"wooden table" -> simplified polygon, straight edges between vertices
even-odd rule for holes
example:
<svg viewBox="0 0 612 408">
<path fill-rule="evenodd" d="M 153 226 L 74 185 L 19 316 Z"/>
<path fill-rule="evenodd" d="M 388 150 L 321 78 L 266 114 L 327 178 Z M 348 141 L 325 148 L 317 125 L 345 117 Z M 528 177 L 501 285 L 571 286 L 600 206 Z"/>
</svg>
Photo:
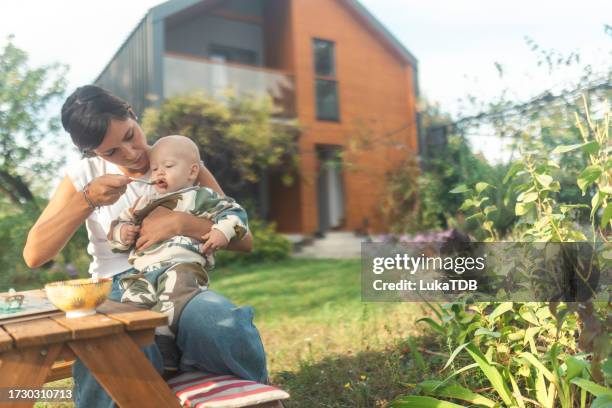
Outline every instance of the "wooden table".
<svg viewBox="0 0 612 408">
<path fill-rule="evenodd" d="M 7 389 L 30 388 L 41 388 L 44 383 L 71 376 L 72 361 L 78 356 L 116 403 L 123 408 L 136 407 L 180 407 L 177 398 L 141 351 L 139 347 L 153 343 L 155 327 L 167 324 L 167 317 L 162 314 L 107 300 L 98 310 L 98 314 L 82 318 L 68 319 L 61 315 L 40 318 L 28 321 L 0 325 L 0 387 Z M 32 407 L 33 401 L 0 403 L 0 406 Z"/>
</svg>

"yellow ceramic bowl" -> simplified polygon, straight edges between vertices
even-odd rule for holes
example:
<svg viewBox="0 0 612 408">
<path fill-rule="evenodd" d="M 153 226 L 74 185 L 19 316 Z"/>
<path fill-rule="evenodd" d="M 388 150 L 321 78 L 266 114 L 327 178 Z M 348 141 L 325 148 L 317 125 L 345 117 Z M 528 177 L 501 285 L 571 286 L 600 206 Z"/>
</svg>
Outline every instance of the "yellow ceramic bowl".
<svg viewBox="0 0 612 408">
<path fill-rule="evenodd" d="M 95 314 L 95 309 L 107 299 L 111 291 L 112 285 L 112 280 L 99 278 L 97 279 L 89 278 L 91 279 L 79 279 L 49 283 L 45 285 L 45 289 L 48 300 L 61 310 L 66 312 L 66 316 L 70 318 L 75 317 L 80 317 Z"/>
</svg>

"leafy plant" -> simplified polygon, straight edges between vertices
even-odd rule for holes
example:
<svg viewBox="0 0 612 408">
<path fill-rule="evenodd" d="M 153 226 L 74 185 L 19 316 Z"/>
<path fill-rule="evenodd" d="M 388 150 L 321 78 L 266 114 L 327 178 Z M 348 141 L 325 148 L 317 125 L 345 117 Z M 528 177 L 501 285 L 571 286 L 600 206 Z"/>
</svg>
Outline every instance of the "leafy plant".
<svg viewBox="0 0 612 408">
<path fill-rule="evenodd" d="M 466 222 L 475 221 L 479 223 L 481 227 L 486 233 L 486 237 L 481 234 L 478 238 L 482 239 L 486 242 L 492 242 L 499 241 L 499 235 L 494 228 L 495 216 L 498 212 L 497 206 L 490 203 L 490 198 L 484 193 L 489 189 L 496 189 L 491 184 L 484 182 L 477 182 L 473 189 L 468 187 L 463 183 L 449 192 L 452 194 L 470 194 L 470 197 L 465 200 L 459 209 L 461 211 L 473 213 L 465 219 Z"/>
<path fill-rule="evenodd" d="M 86 275 L 91 259 L 84 249 L 88 243 L 87 233 L 84 226 L 78 229 L 70 241 L 53 261 L 40 268 L 34 269 L 28 268 L 23 259 L 22 252 L 29 230 L 40 214 L 39 206 L 27 205 L 9 212 L 5 210 L 0 213 L 0 239 L 11 244 L 0 247 L 0 264 L 4 268 L 0 274 L 0 292 L 6 291 L 12 287 L 19 290 L 40 287 L 46 282 L 64 279 L 78 275 L 82 276 Z M 45 201 L 40 200 L 40 207 L 44 209 Z"/>
<path fill-rule="evenodd" d="M 449 349 L 449 358 L 441 371 L 452 371 L 442 380 L 426 380 L 419 384 L 420 392 L 430 397 L 414 396 L 399 397 L 389 407 L 412 406 L 417 403 L 430 404 L 441 401 L 431 397 L 451 398 L 481 406 L 496 407 L 502 405 L 510 407 L 524 407 L 528 405 L 547 407 L 560 407 L 586 406 L 587 401 L 601 403 L 612 395 L 612 389 L 592 382 L 590 355 L 579 351 L 575 337 L 579 329 L 578 319 L 571 317 L 558 321 L 546 303 L 528 303 L 520 304 L 509 302 L 499 303 L 493 302 L 470 304 L 456 302 L 440 306 L 428 304 L 436 318 L 422 318 L 417 321 L 425 323 L 447 340 Z M 473 391 L 473 373 L 477 369 L 490 385 L 487 393 Z M 457 368 L 457 361 L 465 355 L 469 356 L 470 363 Z"/>
<path fill-rule="evenodd" d="M 249 228 L 253 237 L 253 248 L 251 252 L 247 253 L 240 253 L 229 251 L 220 251 L 216 256 L 220 265 L 225 265 L 226 263 L 239 262 L 249 263 L 267 261 L 277 261 L 288 258 L 291 252 L 291 242 L 281 234 L 277 233 L 274 223 L 267 223 L 264 221 L 252 218 L 249 222 Z"/>
<path fill-rule="evenodd" d="M 496 302 L 468 304 L 457 302 L 441 306 L 429 305 L 435 317 L 426 317 L 418 320 L 427 324 L 447 341 L 449 358 L 442 371 L 452 370 L 443 380 L 435 379 L 424 381 L 419 386 L 419 391 L 429 396 L 404 396 L 391 403 L 389 407 L 414 406 L 442 406 L 449 403 L 435 398 L 450 398 L 478 405 L 520 407 L 532 406 L 547 407 L 604 406 L 612 400 L 610 384 L 610 334 L 608 316 L 609 305 L 596 305 L 589 301 L 581 303 L 530 303 Z M 505 181 L 515 181 L 517 228 L 513 236 L 525 241 L 569 242 L 590 240 L 595 248 L 608 244 L 608 234 L 612 225 L 610 203 L 612 168 L 609 139 L 610 111 L 606 108 L 600 121 L 593 121 L 586 108 L 586 124 L 577 116 L 577 124 L 583 139 L 583 143 L 556 147 L 552 156 L 570 153 L 579 150 L 589 156 L 575 182 L 584 195 L 589 194 L 591 205 L 559 203 L 556 198 L 561 186 L 551 175 L 562 166 L 550 158 L 535 151 L 523 151 L 523 159 L 510 168 Z M 487 192 L 494 188 L 490 185 L 480 181 L 473 188 L 462 184 L 450 192 L 468 195 L 461 207 L 481 222 L 482 235 L 490 242 L 503 237 L 494 227 L 490 216 L 496 209 L 489 207 Z M 587 211 L 591 224 L 590 231 L 585 231 L 576 224 L 573 211 Z M 479 372 L 489 386 L 485 391 L 476 392 L 473 378 L 467 374 Z M 609 269 L 610 249 L 598 253 L 602 270 Z"/>
</svg>

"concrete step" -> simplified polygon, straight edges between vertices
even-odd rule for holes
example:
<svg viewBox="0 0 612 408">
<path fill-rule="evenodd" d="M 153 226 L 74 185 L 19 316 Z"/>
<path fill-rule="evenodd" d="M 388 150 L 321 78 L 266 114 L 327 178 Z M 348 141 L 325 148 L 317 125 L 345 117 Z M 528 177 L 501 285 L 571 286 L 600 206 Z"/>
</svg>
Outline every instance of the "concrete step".
<svg viewBox="0 0 612 408">
<path fill-rule="evenodd" d="M 351 232 L 335 231 L 327 232 L 323 238 L 315 238 L 310 242 L 297 246 L 293 256 L 299 258 L 315 258 L 319 259 L 324 258 L 342 259 L 351 258 L 358 258 L 361 254 L 361 243 L 366 241 L 366 237 L 358 236 Z"/>
<path fill-rule="evenodd" d="M 347 238 L 351 239 L 354 238 L 358 238 L 355 234 L 355 233 L 348 231 L 330 231 L 325 233 L 325 238 L 330 239 L 338 239 Z"/>
</svg>

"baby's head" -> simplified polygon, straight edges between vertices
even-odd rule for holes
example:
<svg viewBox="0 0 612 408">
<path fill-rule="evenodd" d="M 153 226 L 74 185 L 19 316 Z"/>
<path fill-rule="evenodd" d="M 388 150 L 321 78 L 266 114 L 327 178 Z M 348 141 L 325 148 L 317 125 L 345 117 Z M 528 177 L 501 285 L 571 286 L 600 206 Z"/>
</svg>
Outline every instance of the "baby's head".
<svg viewBox="0 0 612 408">
<path fill-rule="evenodd" d="M 161 138 L 153 146 L 149 156 L 151 171 L 151 180 L 156 181 L 155 188 L 158 193 L 165 193 L 177 191 L 194 185 L 198 177 L 200 166 L 200 160 L 199 151 L 195 143 L 187 137 L 178 135 L 174 135 Z"/>
</svg>

